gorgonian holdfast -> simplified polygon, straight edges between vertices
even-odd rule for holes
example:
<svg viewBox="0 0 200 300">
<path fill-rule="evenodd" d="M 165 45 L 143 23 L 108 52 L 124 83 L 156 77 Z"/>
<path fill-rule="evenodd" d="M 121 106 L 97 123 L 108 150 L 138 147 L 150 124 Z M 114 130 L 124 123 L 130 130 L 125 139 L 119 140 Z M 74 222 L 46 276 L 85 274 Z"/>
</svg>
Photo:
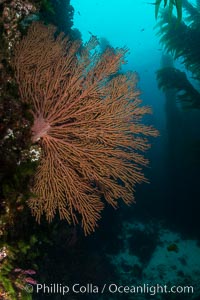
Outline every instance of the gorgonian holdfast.
<svg viewBox="0 0 200 300">
<path fill-rule="evenodd" d="M 142 154 L 149 146 L 146 136 L 156 136 L 158 132 L 150 126 L 142 125 L 140 121 L 145 114 L 150 112 L 149 107 L 140 106 L 141 102 L 138 98 L 139 92 L 136 88 L 137 78 L 135 73 L 117 74 L 124 61 L 125 49 L 114 49 L 110 47 L 101 54 L 95 50 L 98 42 L 94 37 L 83 47 L 79 41 L 72 42 L 61 34 L 55 36 L 56 28 L 39 23 L 33 23 L 29 29 L 27 34 L 16 47 L 13 63 L 22 101 L 29 104 L 32 108 L 34 119 L 32 141 L 39 143 L 42 149 L 42 156 L 35 177 L 33 192 L 36 196 L 30 199 L 28 203 L 36 220 L 40 221 L 41 215 L 45 214 L 48 221 L 51 221 L 58 210 L 60 218 L 76 224 L 81 220 L 85 235 L 94 230 L 104 205 L 104 199 L 114 207 L 117 207 L 117 200 L 122 199 L 127 205 L 134 201 L 133 191 L 136 184 L 143 182 L 145 178 L 141 170 L 147 161 Z"/>
</svg>

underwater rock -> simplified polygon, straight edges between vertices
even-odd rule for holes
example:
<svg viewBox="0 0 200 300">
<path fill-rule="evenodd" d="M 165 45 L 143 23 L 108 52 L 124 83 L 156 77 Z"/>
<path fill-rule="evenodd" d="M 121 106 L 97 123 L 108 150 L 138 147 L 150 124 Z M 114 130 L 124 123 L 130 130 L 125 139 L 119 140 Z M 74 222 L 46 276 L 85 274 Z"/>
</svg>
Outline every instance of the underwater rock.
<svg viewBox="0 0 200 300">
<path fill-rule="evenodd" d="M 18 1 L 13 1 L 4 4 L 2 15 L 2 22 L 4 31 L 3 36 L 5 41 L 7 45 L 7 49 L 8 49 L 10 56 L 16 41 L 18 41 L 21 37 L 21 32 L 19 29 L 19 24 L 22 19 L 26 17 L 30 14 L 36 12 L 36 6 L 29 1 L 27 0 L 28 1 L 16 0 Z"/>
<path fill-rule="evenodd" d="M 158 282 L 160 286 L 166 284 L 169 288 L 172 286 L 192 286 L 194 290 L 194 293 L 187 294 L 183 294 L 184 299 L 199 299 L 200 295 L 199 280 L 200 282 L 200 247 L 197 240 L 192 240 L 184 239 L 182 236 L 175 232 L 171 231 L 159 224 L 158 223 L 156 228 L 155 223 L 146 223 L 136 222 L 130 223 L 126 222 L 123 226 L 122 235 L 124 240 L 121 251 L 120 251 L 115 255 L 108 255 L 108 256 L 118 275 L 121 281 L 131 285 L 134 281 L 134 285 L 140 285 L 142 281 L 155 286 Z M 148 261 L 141 260 L 139 252 L 134 253 L 134 249 L 129 249 L 129 242 L 130 236 L 134 237 L 134 232 L 138 233 L 138 229 L 146 234 L 146 232 L 154 232 L 154 237 L 156 237 L 156 246 Z M 146 299 L 145 295 L 141 295 L 139 299 Z M 160 293 L 157 299 L 164 299 Z M 138 245 L 134 246 L 137 250 Z M 138 269 L 138 273 L 134 271 Z M 165 294 L 167 298 L 169 295 Z"/>
</svg>

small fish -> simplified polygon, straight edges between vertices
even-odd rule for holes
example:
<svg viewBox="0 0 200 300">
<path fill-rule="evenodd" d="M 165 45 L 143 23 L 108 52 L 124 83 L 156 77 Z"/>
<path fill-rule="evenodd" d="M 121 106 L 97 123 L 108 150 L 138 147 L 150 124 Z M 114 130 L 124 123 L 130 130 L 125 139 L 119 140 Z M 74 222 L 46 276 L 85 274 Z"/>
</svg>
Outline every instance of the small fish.
<svg viewBox="0 0 200 300">
<path fill-rule="evenodd" d="M 145 4 L 156 5 L 155 1 L 154 3 L 150 2 L 149 2 L 144 2 Z"/>
<path fill-rule="evenodd" d="M 80 11 L 76 12 L 81 16 L 81 15 Z"/>
<path fill-rule="evenodd" d="M 145 29 L 143 28 L 139 31 L 143 32 Z"/>
</svg>

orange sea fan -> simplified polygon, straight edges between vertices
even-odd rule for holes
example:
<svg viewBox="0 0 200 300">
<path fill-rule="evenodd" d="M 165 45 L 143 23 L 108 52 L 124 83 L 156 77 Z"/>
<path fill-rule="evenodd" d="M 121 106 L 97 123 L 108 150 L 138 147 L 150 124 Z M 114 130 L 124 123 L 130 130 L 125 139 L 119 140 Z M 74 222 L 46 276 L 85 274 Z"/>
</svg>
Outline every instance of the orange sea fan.
<svg viewBox="0 0 200 300">
<path fill-rule="evenodd" d="M 17 46 L 13 63 L 22 101 L 30 104 L 34 118 L 34 123 L 32 127 L 32 141 L 39 143 L 42 149 L 42 155 L 35 178 L 33 191 L 36 196 L 28 202 L 34 216 L 40 222 L 41 215 L 45 214 L 48 221 L 51 221 L 58 210 L 61 219 L 65 219 L 70 223 L 76 224 L 81 220 L 85 235 L 94 230 L 104 205 L 104 199 L 115 208 L 118 200 L 122 198 L 127 205 L 134 201 L 133 191 L 136 184 L 145 181 L 141 168 L 148 163 L 141 153 L 149 147 L 146 136 L 156 136 L 157 132 L 153 128 L 140 123 L 142 117 L 151 110 L 147 107 L 140 107 L 141 102 L 138 98 L 139 92 L 136 88 L 137 79 L 135 73 L 117 74 L 124 59 L 126 49 L 116 49 L 108 48 L 104 53 L 100 54 L 95 49 L 97 41 L 94 37 L 83 47 L 79 41 L 71 42 L 61 34 L 55 37 L 56 28 L 38 23 L 34 23 L 29 29 L 27 34 Z"/>
</svg>

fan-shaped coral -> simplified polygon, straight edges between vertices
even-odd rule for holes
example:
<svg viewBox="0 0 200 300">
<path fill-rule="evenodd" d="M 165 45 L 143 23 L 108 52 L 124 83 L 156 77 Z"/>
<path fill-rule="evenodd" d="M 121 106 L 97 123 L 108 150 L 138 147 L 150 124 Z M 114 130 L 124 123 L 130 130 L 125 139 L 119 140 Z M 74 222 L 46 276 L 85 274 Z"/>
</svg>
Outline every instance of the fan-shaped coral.
<svg viewBox="0 0 200 300">
<path fill-rule="evenodd" d="M 132 73 L 115 75 L 124 61 L 125 49 L 115 49 L 110 48 L 100 55 L 95 49 L 98 41 L 93 37 L 84 47 L 78 42 L 72 42 L 61 35 L 55 36 L 56 29 L 51 26 L 46 26 L 40 23 L 36 23 L 29 28 L 28 33 L 17 46 L 13 63 L 22 101 L 31 105 L 34 118 L 32 141 L 39 143 L 42 149 L 42 155 L 35 179 L 33 190 L 36 197 L 29 200 L 29 205 L 34 216 L 40 221 L 41 215 L 45 214 L 48 221 L 52 220 L 58 210 L 60 218 L 75 223 L 81 220 L 85 235 L 94 230 L 104 205 L 104 199 L 115 208 L 117 204 L 117 200 L 122 199 L 127 205 L 134 201 L 133 193 L 135 185 L 145 180 L 140 168 L 148 163 L 141 153 L 146 150 L 149 146 L 145 136 L 156 136 L 156 132 L 152 127 L 144 126 L 140 122 L 143 115 L 150 112 L 149 107 L 140 107 L 139 93 L 136 89 L 136 75 Z"/>
</svg>

